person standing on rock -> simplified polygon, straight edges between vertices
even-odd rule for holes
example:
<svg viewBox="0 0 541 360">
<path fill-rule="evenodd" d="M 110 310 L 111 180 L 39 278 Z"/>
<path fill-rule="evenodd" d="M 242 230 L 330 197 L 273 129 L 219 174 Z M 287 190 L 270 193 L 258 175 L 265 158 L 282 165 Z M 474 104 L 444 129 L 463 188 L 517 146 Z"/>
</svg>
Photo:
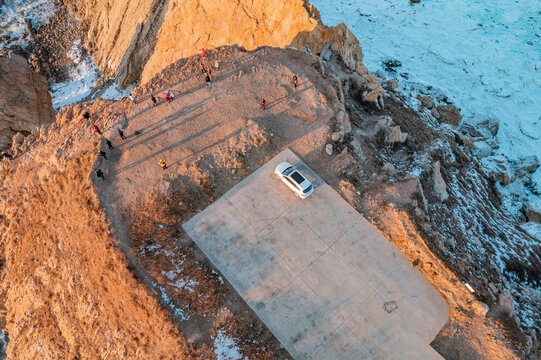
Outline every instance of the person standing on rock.
<svg viewBox="0 0 541 360">
<path fill-rule="evenodd" d="M 295 74 L 292 79 L 292 84 L 295 90 L 296 90 L 297 85 L 298 83 L 298 79 L 296 74 Z"/>
<path fill-rule="evenodd" d="M 206 50 L 203 48 L 199 50 L 203 51 L 202 52 L 202 57 L 205 58 L 206 58 Z"/>
<path fill-rule="evenodd" d="M 95 171 L 96 175 L 98 178 L 99 179 L 102 181 L 104 180 L 104 174 L 102 170 L 100 169 L 99 169 Z"/>
<path fill-rule="evenodd" d="M 106 139 L 105 138 L 106 144 L 110 150 L 113 150 L 114 149 L 112 144 L 110 140 Z"/>
<path fill-rule="evenodd" d="M 159 165 L 161 166 L 163 170 L 166 170 L 167 169 L 166 162 L 162 159 L 159 160 Z"/>
<path fill-rule="evenodd" d="M 90 119 L 90 115 L 88 111 L 85 111 L 82 116 L 85 120 L 89 120 Z"/>
<path fill-rule="evenodd" d="M 100 151 L 99 154 L 99 156 L 103 157 L 106 161 L 107 159 L 107 157 L 105 152 L 104 151 Z"/>
<path fill-rule="evenodd" d="M 117 130 L 121 139 L 125 140 L 126 138 L 126 137 L 123 132 L 119 127 Z"/>
<path fill-rule="evenodd" d="M 210 68 L 209 68 L 207 72 L 208 75 L 211 80 L 212 80 L 212 72 Z"/>
<path fill-rule="evenodd" d="M 171 90 L 169 90 L 168 93 L 171 100 L 172 102 L 174 99 L 174 92 Z"/>
<path fill-rule="evenodd" d="M 210 86 L 211 84 L 211 79 L 209 74 L 207 72 L 205 80 L 208 85 Z"/>
<path fill-rule="evenodd" d="M 266 100 L 264 99 L 262 99 L 259 104 L 260 104 L 260 109 L 261 109 L 265 110 L 266 108 Z"/>
<path fill-rule="evenodd" d="M 95 132 L 102 136 L 103 136 L 102 132 L 101 131 L 97 125 L 95 124 L 93 124 L 92 127 Z"/>
<path fill-rule="evenodd" d="M 165 92 L 165 100 L 168 104 L 169 103 L 171 102 L 171 98 L 168 92 Z"/>
<path fill-rule="evenodd" d="M 202 73 L 206 73 L 206 70 L 204 65 L 201 61 L 200 65 L 200 69 Z"/>
<path fill-rule="evenodd" d="M 156 107 L 157 105 L 157 99 L 153 96 L 155 95 L 151 95 L 151 100 L 153 107 Z"/>
</svg>

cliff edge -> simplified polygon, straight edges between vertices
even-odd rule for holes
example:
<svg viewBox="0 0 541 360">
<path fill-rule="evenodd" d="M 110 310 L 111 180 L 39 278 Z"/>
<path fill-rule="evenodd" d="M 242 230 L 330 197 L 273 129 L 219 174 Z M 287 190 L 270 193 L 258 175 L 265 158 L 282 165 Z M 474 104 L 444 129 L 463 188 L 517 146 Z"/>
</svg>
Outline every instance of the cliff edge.
<svg viewBox="0 0 541 360">
<path fill-rule="evenodd" d="M 43 125 L 49 124 L 55 120 L 55 114 L 52 107 L 51 97 L 48 91 L 47 84 L 47 80 L 42 76 L 31 70 L 24 58 L 13 54 L 10 58 L 0 58 L 0 102 L 0 150 L 4 150 L 11 146 L 13 137 L 19 132 L 26 135 L 38 129 Z"/>
<path fill-rule="evenodd" d="M 250 51 L 261 46 L 293 47 L 315 53 L 322 53 L 327 47 L 339 54 L 348 68 L 358 73 L 363 81 L 363 101 L 376 102 L 383 91 L 378 81 L 362 64 L 363 54 L 358 39 L 342 24 L 329 28 L 322 23 L 318 11 L 305 0 L 291 0 L 277 3 L 258 0 L 251 1 L 219 2 L 204 0 L 156 0 L 137 0 L 111 3 L 105 0 L 71 0 L 66 2 L 88 26 L 88 46 L 94 55 L 98 67 L 111 75 L 116 74 L 118 83 L 124 87 L 137 80 L 145 83 L 167 66 L 177 60 L 199 53 L 201 49 L 236 44 Z"/>
</svg>

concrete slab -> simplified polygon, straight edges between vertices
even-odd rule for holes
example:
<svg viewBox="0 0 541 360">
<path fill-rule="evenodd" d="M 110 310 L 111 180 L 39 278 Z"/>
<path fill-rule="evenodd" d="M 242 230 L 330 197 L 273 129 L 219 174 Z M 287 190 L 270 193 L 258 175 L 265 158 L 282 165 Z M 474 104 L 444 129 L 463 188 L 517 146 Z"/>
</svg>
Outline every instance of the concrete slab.
<svg viewBox="0 0 541 360">
<path fill-rule="evenodd" d="M 428 345 L 448 319 L 448 307 L 444 300 L 417 270 L 411 267 L 407 259 L 329 186 L 325 183 L 292 152 L 285 150 L 236 186 L 201 213 L 195 216 L 183 225 L 184 229 L 239 293 L 295 359 L 427 359 L 442 358 Z M 273 173 L 275 166 L 282 161 L 287 161 L 297 166 L 315 185 L 314 193 L 306 200 L 299 199 Z"/>
</svg>

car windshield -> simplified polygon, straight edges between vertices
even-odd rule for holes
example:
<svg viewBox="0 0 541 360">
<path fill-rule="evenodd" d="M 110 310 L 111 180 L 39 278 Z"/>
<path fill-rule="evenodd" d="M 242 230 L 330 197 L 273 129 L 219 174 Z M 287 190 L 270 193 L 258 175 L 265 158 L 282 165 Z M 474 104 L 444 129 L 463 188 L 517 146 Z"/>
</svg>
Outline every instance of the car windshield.
<svg viewBox="0 0 541 360">
<path fill-rule="evenodd" d="M 310 192 L 312 189 L 312 185 L 309 185 L 305 190 L 304 188 L 303 193 L 305 193 L 305 194 Z"/>
<path fill-rule="evenodd" d="M 299 184 L 303 183 L 305 180 L 305 179 L 297 170 L 289 175 L 293 180 Z"/>
<path fill-rule="evenodd" d="M 288 176 L 293 170 L 294 172 L 294 168 L 291 166 L 287 168 L 283 171 L 283 173 L 282 174 L 286 176 Z"/>
</svg>

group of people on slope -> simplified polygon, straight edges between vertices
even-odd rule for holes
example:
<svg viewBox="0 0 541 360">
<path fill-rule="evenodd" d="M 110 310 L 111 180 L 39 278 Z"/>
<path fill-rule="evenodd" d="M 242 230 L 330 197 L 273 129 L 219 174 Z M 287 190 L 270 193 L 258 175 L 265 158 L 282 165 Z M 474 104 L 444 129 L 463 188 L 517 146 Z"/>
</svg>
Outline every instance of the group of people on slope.
<svg viewBox="0 0 541 360">
<path fill-rule="evenodd" d="M 206 50 L 201 48 L 203 61 L 200 64 L 200 70 L 205 76 L 205 80 L 209 86 L 211 85 L 212 75 L 212 69 L 205 67 L 204 61 L 206 58 Z M 171 103 L 174 99 L 174 94 L 172 90 L 167 90 L 164 95 L 164 99 L 166 103 Z M 291 78 L 291 83 L 294 89 L 296 90 L 298 83 L 298 78 L 296 74 Z M 152 106 L 155 107 L 159 105 L 158 100 L 152 93 L 150 97 Z M 164 159 L 160 158 L 158 163 L 163 170 L 167 170 L 167 165 Z M 260 109 L 266 110 L 267 101 L 263 98 L 259 102 Z M 96 170 L 96 174 L 99 179 L 104 180 L 104 174 L 102 169 Z M 101 131 L 95 123 L 92 126 L 95 132 L 102 136 Z M 105 137 L 105 142 L 110 150 L 113 150 L 113 146 L 109 140 Z M 122 130 L 121 129 L 117 129 L 121 139 L 126 139 Z M 107 159 L 107 155 L 105 152 L 100 150 L 99 156 Z M 214 65 L 215 70 L 218 70 L 219 64 L 218 60 L 215 60 Z M 82 116 L 87 120 L 91 117 L 86 111 Z M 134 96 L 129 98 L 135 100 Z"/>
</svg>

